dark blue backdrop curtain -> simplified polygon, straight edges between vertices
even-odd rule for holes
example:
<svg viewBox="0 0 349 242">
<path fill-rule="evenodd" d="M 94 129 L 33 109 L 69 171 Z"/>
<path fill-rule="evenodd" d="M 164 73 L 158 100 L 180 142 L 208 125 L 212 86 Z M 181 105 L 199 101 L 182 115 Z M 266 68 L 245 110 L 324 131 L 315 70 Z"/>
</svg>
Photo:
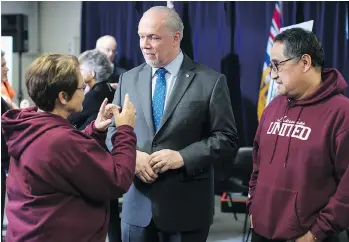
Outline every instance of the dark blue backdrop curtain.
<svg viewBox="0 0 349 242">
<path fill-rule="evenodd" d="M 257 126 L 257 107 L 259 87 L 274 6 L 274 2 L 191 2 L 175 1 L 174 6 L 184 22 L 185 29 L 181 47 L 186 54 L 195 60 L 226 75 L 231 94 L 232 104 L 236 119 L 242 146 L 252 144 Z M 116 62 L 122 67 L 130 69 L 144 62 L 140 51 L 137 32 L 138 23 L 143 12 L 155 5 L 167 5 L 163 2 L 82 2 L 81 51 L 94 48 L 96 40 L 101 36 L 107 34 L 113 35 L 117 39 L 118 45 L 118 54 Z M 287 26 L 309 20 L 314 20 L 314 31 L 323 43 L 326 57 L 325 66 L 339 68 L 348 83 L 349 79 L 349 43 L 345 35 L 345 18 L 348 2 L 283 2 L 283 25 Z"/>
<path fill-rule="evenodd" d="M 81 40 L 81 52 L 95 48 L 96 40 L 103 35 L 111 35 L 116 38 L 118 45 L 117 50 L 118 54 L 115 62 L 119 64 L 122 67 L 129 69 L 139 65 L 144 62 L 144 60 L 139 48 L 138 25 L 140 19 L 143 13 L 152 6 L 159 5 L 166 5 L 166 2 L 153 2 L 149 1 L 145 2 L 96 2 L 82 2 Z"/>
</svg>

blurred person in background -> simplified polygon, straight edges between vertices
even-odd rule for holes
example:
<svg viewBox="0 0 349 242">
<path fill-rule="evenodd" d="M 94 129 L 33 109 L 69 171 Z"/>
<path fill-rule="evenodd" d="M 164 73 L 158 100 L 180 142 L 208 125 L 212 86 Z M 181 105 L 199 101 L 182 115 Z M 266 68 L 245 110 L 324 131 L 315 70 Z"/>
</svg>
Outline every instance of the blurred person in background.
<svg viewBox="0 0 349 242">
<path fill-rule="evenodd" d="M 98 50 L 94 49 L 85 52 L 80 55 L 79 60 L 79 68 L 83 79 L 85 84 L 90 88 L 89 92 L 85 94 L 85 98 L 83 102 L 83 108 L 82 112 L 78 112 L 71 115 L 68 119 L 77 129 L 82 130 L 94 120 L 95 120 L 98 114 L 100 106 L 103 102 L 106 97 L 108 99 L 108 103 L 111 103 L 114 97 L 115 89 L 111 87 L 108 81 L 112 74 L 112 68 L 109 63 L 107 56 Z"/>
<path fill-rule="evenodd" d="M 13 101 L 14 97 L 16 96 L 15 91 L 11 86 L 8 80 L 7 74 L 9 70 L 6 63 L 5 57 L 5 53 L 2 49 L 1 52 L 1 95 L 3 99 L 7 102 L 10 107 L 14 108 L 18 108 L 17 104 L 14 102 Z"/>
<path fill-rule="evenodd" d="M 109 203 L 110 199 L 116 199 L 129 189 L 135 174 L 136 144 L 136 137 L 134 132 L 135 118 L 135 109 L 126 94 L 121 114 L 117 105 L 107 104 L 106 100 L 102 103 L 96 120 L 86 127 L 83 132 L 76 130 L 67 119 L 70 114 L 82 111 L 85 84 L 79 70 L 79 63 L 77 58 L 73 56 L 53 54 L 37 58 L 29 67 L 25 76 L 25 81 L 29 95 L 37 106 L 24 109 L 16 109 L 8 111 L 2 116 L 2 127 L 11 159 L 7 183 L 8 203 L 6 207 L 8 222 L 6 241 L 30 241 L 43 242 L 84 241 L 105 242 L 109 223 Z M 105 142 L 107 126 L 112 122 L 112 117 L 118 125 L 116 132 L 112 139 L 113 147 L 111 154 L 106 151 Z"/>
<path fill-rule="evenodd" d="M 115 89 L 116 88 L 119 81 L 119 78 L 122 73 L 126 72 L 126 70 L 122 68 L 115 65 L 114 61 L 117 54 L 117 43 L 114 37 L 109 35 L 106 35 L 99 38 L 96 43 L 96 49 L 102 52 L 107 55 L 109 61 L 111 66 L 112 66 L 113 74 L 111 79 L 110 80 L 110 81 Z"/>
<path fill-rule="evenodd" d="M 94 120 L 96 119 L 99 109 L 105 98 L 107 98 L 109 103 L 111 103 L 114 97 L 115 89 L 111 87 L 109 81 L 112 76 L 112 69 L 109 60 L 105 54 L 98 50 L 94 49 L 85 52 L 79 56 L 80 70 L 81 74 L 85 83 L 90 89 L 85 95 L 85 98 L 83 102 L 83 111 L 75 113 L 69 116 L 69 120 L 77 129 L 82 130 Z M 119 217 L 118 207 L 119 201 L 117 199 L 111 201 L 111 209 L 109 227 L 108 236 L 110 242 L 121 242 L 120 215 Z"/>
</svg>

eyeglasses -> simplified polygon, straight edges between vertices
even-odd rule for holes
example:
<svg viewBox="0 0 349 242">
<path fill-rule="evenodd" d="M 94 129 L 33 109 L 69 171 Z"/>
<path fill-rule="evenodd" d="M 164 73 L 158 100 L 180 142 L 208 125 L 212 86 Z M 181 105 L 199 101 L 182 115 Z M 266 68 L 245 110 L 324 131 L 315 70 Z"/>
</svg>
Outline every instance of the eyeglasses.
<svg viewBox="0 0 349 242">
<path fill-rule="evenodd" d="M 78 90 L 85 90 L 85 89 L 87 85 L 85 84 L 84 83 L 81 87 L 77 87 Z"/>
<path fill-rule="evenodd" d="M 289 61 L 297 58 L 298 57 L 295 57 L 291 58 L 281 61 L 277 63 L 275 63 L 271 62 L 269 66 L 269 67 L 271 71 L 272 72 L 276 73 L 280 72 L 280 71 L 279 67 L 283 64 Z"/>
</svg>

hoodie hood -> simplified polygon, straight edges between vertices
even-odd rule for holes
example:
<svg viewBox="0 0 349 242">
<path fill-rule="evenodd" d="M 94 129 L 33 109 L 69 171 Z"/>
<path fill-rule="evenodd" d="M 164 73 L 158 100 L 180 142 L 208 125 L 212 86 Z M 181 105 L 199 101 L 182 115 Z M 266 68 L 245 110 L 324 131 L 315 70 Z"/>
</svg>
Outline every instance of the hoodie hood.
<svg viewBox="0 0 349 242">
<path fill-rule="evenodd" d="M 38 112 L 38 107 L 32 107 L 24 109 L 14 109 L 9 111 L 2 115 L 1 124 L 6 142 L 7 142 L 9 155 L 17 160 L 30 144 L 36 139 L 49 130 L 60 126 L 64 126 L 71 127 L 70 123 L 65 119 L 57 115 L 52 114 L 47 112 Z"/>
<path fill-rule="evenodd" d="M 309 96 L 306 98 L 302 100 L 293 101 L 289 99 L 289 104 L 304 106 L 314 104 L 335 95 L 340 94 L 345 94 L 346 89 L 348 86 L 344 78 L 338 70 L 334 69 L 325 69 L 322 73 L 322 82 L 323 82 L 319 88 Z"/>
</svg>

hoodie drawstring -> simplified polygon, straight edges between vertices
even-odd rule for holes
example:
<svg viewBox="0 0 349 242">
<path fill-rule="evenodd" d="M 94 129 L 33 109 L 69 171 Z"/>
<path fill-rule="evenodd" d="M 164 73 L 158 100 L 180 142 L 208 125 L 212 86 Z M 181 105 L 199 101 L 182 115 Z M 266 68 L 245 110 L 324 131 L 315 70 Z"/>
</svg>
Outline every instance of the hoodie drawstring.
<svg viewBox="0 0 349 242">
<path fill-rule="evenodd" d="M 274 148 L 272 154 L 272 156 L 270 160 L 270 164 L 272 163 L 276 149 L 277 144 L 279 136 L 279 134 L 278 133 L 275 141 L 275 143 Z M 289 105 L 287 105 L 284 111 L 284 113 L 282 117 L 281 124 L 281 126 L 282 128 L 283 120 L 288 111 L 289 107 Z"/>
<path fill-rule="evenodd" d="M 284 163 L 284 167 L 286 168 L 288 160 L 289 153 L 291 140 L 291 135 L 299 119 L 304 108 L 303 106 L 302 106 L 299 113 L 298 114 L 297 119 L 296 117 L 295 123 L 292 128 L 290 132 L 290 136 L 288 138 L 288 145 L 287 149 L 286 158 Z"/>
<path fill-rule="evenodd" d="M 286 167 L 288 162 L 289 150 L 290 152 L 291 135 L 299 119 L 304 108 L 303 106 L 302 106 L 295 121 L 295 123 L 292 128 L 290 132 L 290 136 L 288 138 L 288 145 L 287 149 L 286 158 L 284 164 L 285 169 Z M 283 119 L 287 113 L 289 109 L 289 107 L 292 107 L 293 105 L 294 104 L 290 101 L 292 100 L 288 100 L 288 104 L 285 109 L 282 119 L 281 123 L 281 127 L 282 127 L 283 121 Z M 272 156 L 270 160 L 270 164 L 272 163 L 276 150 L 278 140 L 279 136 L 279 133 L 276 138 L 274 148 L 272 154 Z"/>
</svg>

